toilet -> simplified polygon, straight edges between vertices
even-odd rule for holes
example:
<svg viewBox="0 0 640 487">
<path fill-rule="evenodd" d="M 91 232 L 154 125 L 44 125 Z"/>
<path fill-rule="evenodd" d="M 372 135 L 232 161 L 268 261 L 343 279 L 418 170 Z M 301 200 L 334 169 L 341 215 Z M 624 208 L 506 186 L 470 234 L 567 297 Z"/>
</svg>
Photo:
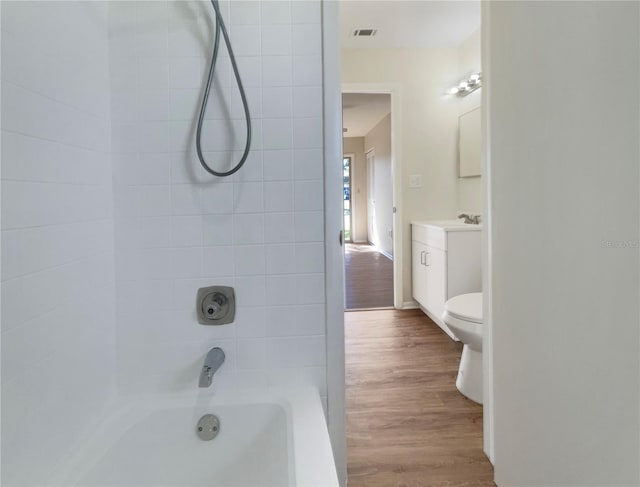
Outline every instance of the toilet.
<svg viewBox="0 0 640 487">
<path fill-rule="evenodd" d="M 445 304 L 445 310 L 443 316 L 443 320 L 457 338 L 464 344 L 456 382 L 456 386 L 463 395 L 476 402 L 482 404 L 483 396 L 482 331 L 482 292 L 459 295 L 449 299 Z"/>
</svg>

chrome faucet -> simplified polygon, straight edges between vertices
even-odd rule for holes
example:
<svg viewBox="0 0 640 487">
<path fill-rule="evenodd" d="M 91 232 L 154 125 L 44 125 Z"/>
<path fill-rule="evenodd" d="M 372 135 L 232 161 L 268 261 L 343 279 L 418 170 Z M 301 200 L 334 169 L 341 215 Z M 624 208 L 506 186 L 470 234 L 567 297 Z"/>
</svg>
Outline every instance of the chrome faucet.
<svg viewBox="0 0 640 487">
<path fill-rule="evenodd" d="M 214 346 L 207 354 L 199 378 L 199 387 L 208 387 L 211 385 L 214 373 L 221 367 L 225 359 L 225 352 L 220 348 Z"/>
<path fill-rule="evenodd" d="M 458 218 L 464 218 L 464 223 L 467 224 L 480 224 L 481 220 L 481 215 L 468 214 L 464 213 L 460 213 L 459 215 L 458 213 Z"/>
</svg>

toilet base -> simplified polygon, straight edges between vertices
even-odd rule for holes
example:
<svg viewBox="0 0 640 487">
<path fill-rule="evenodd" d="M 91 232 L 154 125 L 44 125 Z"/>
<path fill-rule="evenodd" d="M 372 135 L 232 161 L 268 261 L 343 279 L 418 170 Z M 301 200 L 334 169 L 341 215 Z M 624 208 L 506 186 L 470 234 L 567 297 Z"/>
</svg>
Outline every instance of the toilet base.
<svg viewBox="0 0 640 487">
<path fill-rule="evenodd" d="M 465 396 L 475 402 L 483 404 L 483 373 L 482 352 L 480 352 L 470 349 L 468 345 L 464 345 L 461 358 L 456 384 L 457 389 Z"/>
</svg>

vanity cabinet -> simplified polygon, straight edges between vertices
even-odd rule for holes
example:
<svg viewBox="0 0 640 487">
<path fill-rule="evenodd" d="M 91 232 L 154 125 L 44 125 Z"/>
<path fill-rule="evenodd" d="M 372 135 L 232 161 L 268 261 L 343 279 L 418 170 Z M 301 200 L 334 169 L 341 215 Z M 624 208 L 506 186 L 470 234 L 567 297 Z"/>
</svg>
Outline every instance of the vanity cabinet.
<svg viewBox="0 0 640 487">
<path fill-rule="evenodd" d="M 452 297 L 462 294 L 482 291 L 481 260 L 481 225 L 461 224 L 458 220 L 457 221 L 412 222 L 412 279 L 413 297 L 419 304 L 421 309 L 451 337 L 456 338 L 442 320 L 445 302 Z"/>
</svg>

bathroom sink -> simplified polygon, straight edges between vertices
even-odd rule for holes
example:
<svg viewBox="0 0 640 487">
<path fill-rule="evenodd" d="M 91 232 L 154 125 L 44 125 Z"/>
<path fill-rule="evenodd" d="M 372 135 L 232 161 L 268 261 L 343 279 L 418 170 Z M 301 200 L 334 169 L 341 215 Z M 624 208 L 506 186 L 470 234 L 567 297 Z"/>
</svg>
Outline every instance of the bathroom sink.
<svg viewBox="0 0 640 487">
<path fill-rule="evenodd" d="M 452 220 L 445 220 L 423 221 L 417 221 L 411 223 L 418 225 L 439 227 L 449 231 L 464 230 L 478 230 L 482 229 L 482 224 L 463 223 L 465 222 L 460 219 L 454 219 Z"/>
</svg>

